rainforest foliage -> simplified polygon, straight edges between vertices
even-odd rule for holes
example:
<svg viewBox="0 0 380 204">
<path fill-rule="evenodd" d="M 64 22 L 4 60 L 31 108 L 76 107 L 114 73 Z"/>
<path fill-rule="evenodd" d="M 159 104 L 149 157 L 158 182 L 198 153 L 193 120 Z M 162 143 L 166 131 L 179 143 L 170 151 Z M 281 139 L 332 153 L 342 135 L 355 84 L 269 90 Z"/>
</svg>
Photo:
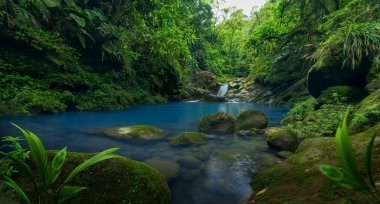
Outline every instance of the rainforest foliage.
<svg viewBox="0 0 380 204">
<path fill-rule="evenodd" d="M 124 108 L 136 104 L 161 102 L 180 99 L 181 89 L 189 85 L 194 77 L 201 71 L 208 71 L 214 74 L 217 78 L 250 76 L 250 79 L 264 86 L 275 87 L 278 91 L 285 90 L 307 76 L 308 72 L 333 60 L 338 62 L 337 68 L 349 67 L 356 70 L 364 61 L 379 65 L 380 35 L 380 6 L 377 0 L 270 0 L 261 8 L 252 8 L 251 15 L 247 16 L 242 11 L 235 8 L 223 8 L 219 0 L 83 0 L 0 0 L 0 88 L 0 114 L 20 114 L 53 113 L 71 110 L 106 109 Z"/>
</svg>

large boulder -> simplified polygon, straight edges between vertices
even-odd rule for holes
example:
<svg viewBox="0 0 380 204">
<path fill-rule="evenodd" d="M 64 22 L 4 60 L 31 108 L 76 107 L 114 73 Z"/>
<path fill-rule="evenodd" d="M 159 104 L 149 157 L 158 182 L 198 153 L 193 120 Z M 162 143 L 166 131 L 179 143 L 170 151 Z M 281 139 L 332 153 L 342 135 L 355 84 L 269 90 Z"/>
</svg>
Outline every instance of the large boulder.
<svg viewBox="0 0 380 204">
<path fill-rule="evenodd" d="M 124 139 L 129 140 L 135 142 L 145 142 L 149 141 L 162 139 L 166 136 L 167 132 L 156 127 L 148 125 L 137 125 L 135 126 L 127 126 L 119 127 L 103 130 L 103 133 L 109 136 L 121 139 Z"/>
<path fill-rule="evenodd" d="M 258 129 L 263 129 L 267 127 L 268 123 L 268 119 L 264 112 L 260 110 L 247 110 L 242 112 L 237 116 L 235 124 L 235 128 L 237 131 L 242 130 L 249 130 L 253 128 Z"/>
<path fill-rule="evenodd" d="M 184 132 L 176 136 L 171 140 L 170 145 L 175 146 L 185 146 L 200 145 L 207 144 L 208 142 L 208 135 L 203 133 L 195 132 Z"/>
<path fill-rule="evenodd" d="M 202 118 L 199 123 L 199 131 L 202 132 L 220 134 L 229 134 L 234 132 L 235 122 L 235 118 L 232 116 L 224 112 L 220 112 L 210 115 L 208 115 Z"/>
<path fill-rule="evenodd" d="M 249 203 L 262 204 L 293 203 L 308 203 L 312 204 L 325 203 L 341 203 L 346 200 L 346 203 L 370 203 L 370 196 L 358 191 L 349 190 L 342 187 L 330 180 L 319 171 L 317 165 L 324 164 L 337 165 L 339 162 L 336 151 L 335 144 L 335 139 L 331 137 L 324 137 L 322 138 L 313 138 L 304 140 L 300 145 L 295 154 L 283 161 L 261 172 L 255 177 L 251 183 L 254 192 L 251 197 Z M 380 124 L 365 132 L 351 136 L 352 142 L 359 163 L 358 165 L 363 176 L 366 175 L 364 156 L 367 146 L 373 133 L 380 130 Z M 373 169 L 380 169 L 380 140 L 377 140 L 374 147 L 372 160 L 373 164 Z M 374 180 L 379 182 L 380 176 L 380 171 L 373 171 Z"/>
<path fill-rule="evenodd" d="M 366 130 L 367 129 L 375 124 L 380 121 L 380 90 L 378 90 L 373 93 L 362 100 L 357 106 L 354 110 L 353 117 L 349 124 L 349 129 L 351 133 L 355 133 Z"/>
<path fill-rule="evenodd" d="M 144 203 L 148 204 L 153 203 L 160 203 L 165 204 L 171 202 L 171 194 L 164 176 L 154 169 L 143 163 L 131 160 L 123 157 L 124 158 L 112 159 L 103 161 L 92 166 L 77 175 L 70 184 L 73 186 L 83 186 L 89 188 L 82 192 L 78 198 L 74 199 L 71 203 Z M 63 167 L 61 178 L 66 178 L 73 169 L 85 160 L 95 154 L 69 152 Z M 26 193 L 33 196 L 32 185 L 29 180 L 25 177 L 24 172 L 21 171 L 14 175 L 14 179 L 22 186 L 26 186 Z M 4 201 L 3 194 L 8 196 L 9 189 L 3 185 L 0 185 L 0 203 L 10 203 Z M 58 151 L 49 152 L 50 159 Z M 54 199 L 47 203 L 59 203 Z"/>
<path fill-rule="evenodd" d="M 329 87 L 336 86 L 352 86 L 357 88 L 361 90 L 366 86 L 366 79 L 368 74 L 371 67 L 371 62 L 366 58 L 363 59 L 361 63 L 356 67 L 354 69 L 349 65 L 342 67 L 343 62 L 343 58 L 339 55 L 339 51 L 338 53 L 327 59 L 323 62 L 317 64 L 313 66 L 308 75 L 308 89 L 311 95 L 317 98 L 323 91 Z"/>
<path fill-rule="evenodd" d="M 298 146 L 298 142 L 297 135 L 286 127 L 271 127 L 265 129 L 265 135 L 267 142 L 269 146 L 282 151 L 294 151 L 296 150 Z"/>
</svg>

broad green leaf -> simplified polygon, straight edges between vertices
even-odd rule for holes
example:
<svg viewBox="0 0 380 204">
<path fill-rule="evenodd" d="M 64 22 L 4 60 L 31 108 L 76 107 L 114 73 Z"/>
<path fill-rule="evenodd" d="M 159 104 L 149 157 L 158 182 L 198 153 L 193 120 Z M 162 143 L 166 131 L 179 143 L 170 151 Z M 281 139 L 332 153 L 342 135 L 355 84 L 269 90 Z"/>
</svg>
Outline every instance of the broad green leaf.
<svg viewBox="0 0 380 204">
<path fill-rule="evenodd" d="M 49 180 L 49 182 L 47 186 L 54 184 L 54 183 L 59 176 L 63 165 L 66 158 L 67 152 L 67 147 L 65 147 L 57 153 L 53 159 L 52 164 L 50 170 L 51 170 Z"/>
<path fill-rule="evenodd" d="M 84 36 L 80 33 L 76 33 L 79 41 L 80 41 L 81 44 L 83 48 L 86 48 L 86 44 Z"/>
<path fill-rule="evenodd" d="M 81 27 L 85 27 L 86 23 L 86 20 L 85 19 L 78 16 L 72 13 L 70 13 L 70 17 L 75 20 L 77 24 Z"/>
<path fill-rule="evenodd" d="M 12 123 L 15 127 L 19 129 L 24 135 L 28 144 L 30 152 L 38 170 L 38 172 L 45 187 L 48 181 L 49 173 L 49 168 L 47 154 L 44 146 L 39 138 L 33 133 L 28 131 L 28 132 L 24 130 L 20 127 L 15 124 Z"/>
<path fill-rule="evenodd" d="M 68 200 L 77 196 L 78 196 L 79 193 L 87 189 L 86 187 L 74 186 L 64 186 L 61 193 L 62 193 L 62 197 L 60 198 L 59 203 L 62 203 Z"/>
<path fill-rule="evenodd" d="M 71 181 L 77 174 L 89 167 L 101 161 L 106 160 L 113 158 L 119 158 L 120 156 L 115 154 L 111 154 L 115 151 L 119 149 L 120 148 L 111 148 L 97 154 L 89 159 L 86 160 L 75 168 L 69 175 L 66 179 L 62 185 L 63 186 L 67 183 Z"/>
<path fill-rule="evenodd" d="M 371 165 L 372 151 L 376 136 L 377 136 L 377 132 L 373 134 L 367 148 L 365 158 L 365 162 L 367 173 L 369 180 L 370 185 L 375 189 L 376 189 L 376 185 L 372 175 L 372 169 Z M 380 132 L 380 128 L 378 131 Z"/>
<path fill-rule="evenodd" d="M 318 168 L 321 172 L 323 174 L 332 180 L 338 182 L 342 181 L 343 177 L 343 173 L 337 168 L 333 166 L 329 165 L 328 165 L 322 164 L 324 165 L 319 165 Z"/>
<path fill-rule="evenodd" d="M 335 138 L 336 140 L 336 147 L 340 162 L 343 166 L 344 172 L 345 172 L 344 176 L 350 179 L 346 179 L 352 182 L 352 187 L 357 190 L 364 190 L 368 188 L 358 169 L 356 160 L 355 155 L 353 150 L 348 132 L 347 123 L 347 118 L 349 113 L 349 109 L 348 109 L 345 114 L 343 121 L 342 126 L 338 128 Z"/>
<path fill-rule="evenodd" d="M 31 202 L 29 198 L 25 193 L 19 186 L 16 182 L 7 176 L 4 176 L 5 180 L 2 180 L 3 183 L 7 185 L 11 188 L 15 190 L 20 196 L 27 204 L 31 204 Z"/>
<path fill-rule="evenodd" d="M 54 8 L 55 7 L 59 7 L 60 5 L 60 1 L 58 0 L 44 0 L 45 3 L 47 7 Z"/>
</svg>

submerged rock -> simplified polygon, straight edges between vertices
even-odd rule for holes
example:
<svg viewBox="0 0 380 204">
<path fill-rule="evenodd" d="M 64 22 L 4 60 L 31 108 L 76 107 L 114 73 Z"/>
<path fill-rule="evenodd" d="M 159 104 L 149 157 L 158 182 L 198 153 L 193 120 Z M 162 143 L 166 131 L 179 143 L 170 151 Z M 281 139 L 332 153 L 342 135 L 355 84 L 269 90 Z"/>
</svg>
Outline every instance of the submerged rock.
<svg viewBox="0 0 380 204">
<path fill-rule="evenodd" d="M 103 161 L 92 166 L 77 175 L 70 184 L 74 186 L 83 186 L 89 188 L 82 192 L 79 197 L 74 199 L 69 203 L 141 203 L 145 204 L 156 203 L 165 204 L 171 202 L 171 194 L 166 180 L 164 176 L 154 169 L 143 163 L 131 160 L 125 157 Z M 71 171 L 78 165 L 95 154 L 69 152 L 63 167 L 62 174 L 62 178 L 66 178 Z M 30 192 L 31 188 L 30 180 L 25 177 L 24 172 L 21 171 L 13 177 L 20 186 L 26 186 L 26 193 L 33 196 L 33 192 Z M 7 195 L 8 188 L 0 183 L 0 203 L 10 203 L 3 199 L 1 195 Z M 49 151 L 49 157 L 51 158 L 58 152 L 56 151 Z M 58 203 L 55 197 L 46 203 Z"/>
<path fill-rule="evenodd" d="M 103 131 L 103 133 L 109 136 L 117 138 L 122 139 L 130 140 L 136 142 L 142 142 L 154 140 L 158 140 L 163 138 L 166 136 L 167 132 L 156 127 L 148 125 L 137 125 L 135 126 L 127 126 L 119 127 L 108 129 Z"/>
<path fill-rule="evenodd" d="M 260 129 L 259 129 L 251 128 L 253 129 L 246 130 L 242 130 L 238 131 L 237 135 L 238 134 L 240 136 L 260 136 L 264 135 L 264 131 Z"/>
<path fill-rule="evenodd" d="M 288 129 L 284 127 L 271 127 L 265 129 L 265 134 L 268 145 L 276 149 L 281 150 L 290 151 L 294 151 L 297 149 L 298 145 L 297 135 L 295 133 Z"/>
<path fill-rule="evenodd" d="M 186 157 L 182 157 L 177 160 L 177 163 L 181 165 L 183 167 L 189 169 L 194 169 L 200 166 L 202 162 L 198 159 L 192 156 L 184 156 Z"/>
<path fill-rule="evenodd" d="M 168 160 L 154 159 L 150 159 L 143 162 L 145 163 L 157 170 L 161 173 L 166 176 L 166 177 L 169 181 L 175 178 L 179 175 L 180 169 L 179 165 L 174 162 Z"/>
<path fill-rule="evenodd" d="M 292 203 L 340 203 L 344 201 L 351 203 L 370 203 L 370 197 L 358 191 L 349 190 L 342 187 L 330 180 L 319 171 L 317 167 L 320 164 L 338 165 L 339 161 L 336 151 L 335 144 L 335 139 L 330 137 L 323 138 L 313 138 L 304 140 L 300 145 L 295 154 L 279 163 L 261 172 L 255 177 L 251 183 L 254 193 L 251 197 L 249 203 L 261 204 Z M 351 136 L 352 142 L 359 164 L 360 171 L 364 176 L 366 171 L 364 163 L 364 156 L 366 149 L 371 137 L 376 131 L 380 134 L 380 122 L 378 125 L 364 132 Z M 376 140 L 373 151 L 372 161 L 374 170 L 380 168 L 380 140 Z M 380 178 L 380 171 L 373 171 L 373 175 L 376 181 Z"/>
<path fill-rule="evenodd" d="M 205 133 L 193 132 L 184 132 L 175 137 L 171 140 L 170 145 L 175 146 L 183 146 L 200 145 L 207 144 L 208 142 L 208 135 L 204 134 Z"/>
<path fill-rule="evenodd" d="M 212 115 L 210 115 L 203 117 L 199 123 L 199 131 L 209 133 L 221 134 L 228 133 L 232 133 L 234 132 L 235 122 L 235 118 L 232 116 L 224 112 L 219 112 Z"/>
<path fill-rule="evenodd" d="M 249 130 L 253 128 L 258 129 L 263 129 L 267 127 L 268 123 L 268 119 L 264 112 L 260 110 L 247 110 L 242 112 L 237 116 L 235 124 L 235 128 L 237 131 L 242 130 Z"/>
</svg>

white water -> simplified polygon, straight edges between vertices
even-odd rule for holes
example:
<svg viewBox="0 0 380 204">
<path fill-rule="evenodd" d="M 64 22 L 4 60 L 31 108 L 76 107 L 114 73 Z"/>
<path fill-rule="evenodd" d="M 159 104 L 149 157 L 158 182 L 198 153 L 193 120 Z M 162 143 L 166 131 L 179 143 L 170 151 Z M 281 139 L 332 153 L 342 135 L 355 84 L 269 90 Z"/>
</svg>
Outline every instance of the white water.
<svg viewBox="0 0 380 204">
<path fill-rule="evenodd" d="M 222 97 L 227 93 L 228 89 L 228 84 L 223 84 L 220 88 L 217 94 L 218 97 Z"/>
</svg>

